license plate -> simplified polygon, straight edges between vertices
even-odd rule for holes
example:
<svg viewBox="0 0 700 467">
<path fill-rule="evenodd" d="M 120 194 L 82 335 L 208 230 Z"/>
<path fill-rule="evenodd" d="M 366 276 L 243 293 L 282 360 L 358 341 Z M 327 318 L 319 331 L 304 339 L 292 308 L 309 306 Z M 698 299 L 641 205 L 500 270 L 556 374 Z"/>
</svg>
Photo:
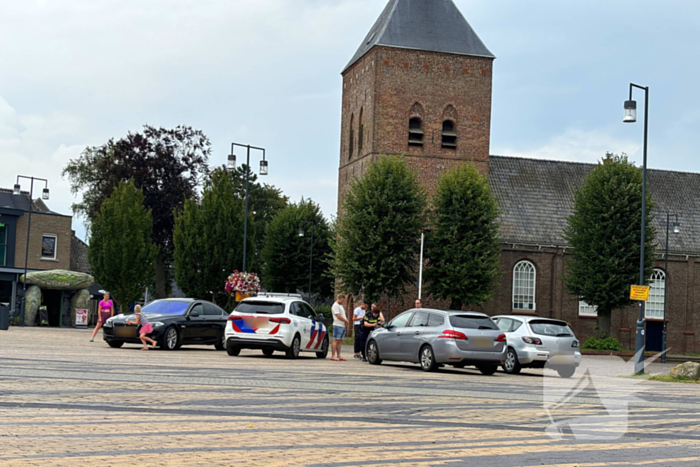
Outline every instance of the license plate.
<svg viewBox="0 0 700 467">
<path fill-rule="evenodd" d="M 475 346 L 482 347 L 490 347 L 492 344 L 492 339 L 487 337 L 475 337 L 471 340 Z"/>
<path fill-rule="evenodd" d="M 132 330 L 127 327 L 115 327 L 114 332 L 115 337 L 127 338 L 130 337 L 135 337 L 132 331 Z"/>
</svg>

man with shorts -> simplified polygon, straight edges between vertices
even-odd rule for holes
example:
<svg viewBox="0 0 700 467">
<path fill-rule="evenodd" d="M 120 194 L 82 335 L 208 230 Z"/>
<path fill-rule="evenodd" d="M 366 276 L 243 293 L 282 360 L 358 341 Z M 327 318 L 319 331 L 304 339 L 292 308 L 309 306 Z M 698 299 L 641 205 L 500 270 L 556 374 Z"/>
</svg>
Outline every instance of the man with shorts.
<svg viewBox="0 0 700 467">
<path fill-rule="evenodd" d="M 361 301 L 360 301 L 354 311 L 353 317 L 354 325 L 354 358 L 358 359 L 362 358 L 362 354 L 365 352 L 361 348 L 361 344 L 362 322 L 367 310 L 367 305 Z"/>
<path fill-rule="evenodd" d="M 346 317 L 343 305 L 344 301 L 344 295 L 338 295 L 335 302 L 332 306 L 333 324 L 333 341 L 331 346 L 332 354 L 331 361 L 345 361 L 341 356 L 342 339 L 345 337 L 346 327 L 349 323 Z"/>
</svg>

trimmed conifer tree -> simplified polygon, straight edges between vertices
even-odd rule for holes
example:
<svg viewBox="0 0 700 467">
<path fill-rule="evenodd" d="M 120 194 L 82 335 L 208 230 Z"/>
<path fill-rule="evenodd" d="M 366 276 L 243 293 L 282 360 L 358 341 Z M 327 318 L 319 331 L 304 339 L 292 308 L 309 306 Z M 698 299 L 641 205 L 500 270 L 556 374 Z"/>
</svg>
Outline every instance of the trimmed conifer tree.
<svg viewBox="0 0 700 467">
<path fill-rule="evenodd" d="M 126 311 L 129 305 L 141 297 L 147 287 L 153 283 L 155 271 L 155 260 L 159 250 L 152 240 L 153 223 L 150 209 L 145 208 L 143 192 L 136 188 L 133 182 L 120 182 L 110 196 L 103 201 L 99 211 L 92 221 L 88 251 L 88 257 L 93 275 L 99 284 L 111 293 L 120 311 Z"/>
<path fill-rule="evenodd" d="M 384 156 L 371 164 L 363 178 L 354 180 L 350 185 L 336 225 L 337 234 L 333 242 L 334 255 L 333 272 L 342 290 L 355 294 L 363 293 L 366 301 L 377 301 L 383 294 L 394 297 L 405 290 L 405 284 L 414 282 L 420 245 L 418 240 L 425 221 L 426 196 L 413 171 L 408 168 L 402 158 L 395 156 Z"/>
<path fill-rule="evenodd" d="M 428 233 L 426 242 L 428 263 L 425 273 L 428 291 L 436 298 L 450 301 L 452 310 L 460 310 L 463 305 L 480 306 L 494 294 L 500 251 L 498 241 L 497 204 L 489 189 L 487 177 L 483 175 L 470 163 L 452 168 L 441 177 L 433 202 L 434 208 L 433 212 L 434 230 Z"/>
<path fill-rule="evenodd" d="M 631 285 L 638 284 L 640 259 L 642 187 L 642 171 L 627 159 L 625 155 L 618 156 L 608 153 L 598 166 L 589 173 L 583 186 L 575 192 L 574 213 L 569 217 L 564 236 L 572 250 L 565 277 L 566 286 L 571 293 L 598 309 L 598 331 L 601 336 L 609 336 L 612 311 L 632 305 L 629 298 Z M 653 202 L 651 196 L 647 191 L 647 199 L 645 251 L 645 278 L 650 276 L 653 264 L 655 233 L 651 226 Z"/>
</svg>

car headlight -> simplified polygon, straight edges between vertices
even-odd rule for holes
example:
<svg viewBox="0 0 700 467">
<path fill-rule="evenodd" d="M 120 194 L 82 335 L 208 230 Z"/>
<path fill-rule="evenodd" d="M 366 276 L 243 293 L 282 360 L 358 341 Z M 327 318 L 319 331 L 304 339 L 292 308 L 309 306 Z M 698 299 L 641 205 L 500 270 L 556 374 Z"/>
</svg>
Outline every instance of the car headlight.
<svg viewBox="0 0 700 467">
<path fill-rule="evenodd" d="M 103 326 L 112 326 L 113 322 L 113 317 L 109 317 Z"/>
<path fill-rule="evenodd" d="M 159 327 L 164 325 L 164 323 L 160 322 L 153 322 L 152 325 L 154 328 Z"/>
</svg>

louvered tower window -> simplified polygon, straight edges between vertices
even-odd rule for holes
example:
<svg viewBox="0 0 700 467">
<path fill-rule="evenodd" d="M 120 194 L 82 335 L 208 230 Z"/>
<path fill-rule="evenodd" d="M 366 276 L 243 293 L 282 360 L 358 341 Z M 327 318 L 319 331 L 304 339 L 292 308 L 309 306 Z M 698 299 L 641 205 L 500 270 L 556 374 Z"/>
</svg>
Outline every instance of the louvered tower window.
<svg viewBox="0 0 700 467">
<path fill-rule="evenodd" d="M 415 117 L 410 119 L 409 124 L 409 146 L 423 146 L 423 141 L 424 133 L 422 127 L 422 119 Z"/>
<path fill-rule="evenodd" d="M 442 148 L 456 149 L 457 144 L 457 135 L 455 131 L 455 126 L 453 121 L 449 120 L 445 120 L 443 123 L 442 136 Z"/>
</svg>

